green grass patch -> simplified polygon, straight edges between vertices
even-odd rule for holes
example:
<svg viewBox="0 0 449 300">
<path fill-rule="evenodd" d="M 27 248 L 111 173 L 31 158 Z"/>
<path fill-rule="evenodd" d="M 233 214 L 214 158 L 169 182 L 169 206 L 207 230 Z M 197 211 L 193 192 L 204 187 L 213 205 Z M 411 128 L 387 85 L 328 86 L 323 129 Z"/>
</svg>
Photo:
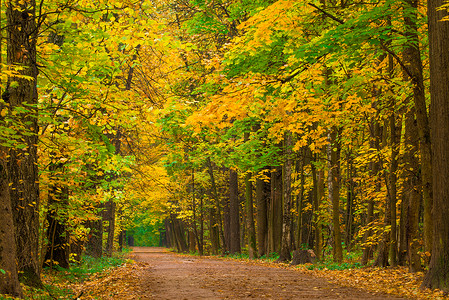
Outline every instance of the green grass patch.
<svg viewBox="0 0 449 300">
<path fill-rule="evenodd" d="M 340 264 L 332 262 L 321 262 L 323 263 L 318 263 L 310 265 L 308 265 L 306 269 L 311 270 L 338 270 L 357 269 L 362 267 L 362 266 L 359 262 L 353 263 L 349 263 L 345 262 Z"/>
<path fill-rule="evenodd" d="M 110 268 L 119 266 L 123 264 L 128 261 L 124 256 L 124 254 L 118 254 L 111 257 L 94 258 L 90 256 L 83 256 L 83 257 L 79 265 L 72 265 L 70 269 L 57 268 L 57 270 L 60 274 L 61 279 L 74 283 L 83 281 L 91 275 L 96 273 L 103 272 Z"/>
</svg>

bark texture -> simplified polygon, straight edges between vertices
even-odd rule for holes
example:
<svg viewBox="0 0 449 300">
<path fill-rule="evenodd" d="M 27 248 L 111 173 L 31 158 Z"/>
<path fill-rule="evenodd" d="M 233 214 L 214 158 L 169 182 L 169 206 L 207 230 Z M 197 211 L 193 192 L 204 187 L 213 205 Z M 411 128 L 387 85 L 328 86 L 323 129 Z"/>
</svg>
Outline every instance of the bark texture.
<svg viewBox="0 0 449 300">
<path fill-rule="evenodd" d="M 14 229 L 8 184 L 6 176 L 5 163 L 4 163 L 6 155 L 2 150 L 0 160 L 0 240 L 0 269 L 6 273 L 0 272 L 0 294 L 8 294 L 17 297 L 22 297 L 22 290 L 18 278 L 18 274 L 16 264 L 16 246 L 14 240 Z"/>
<path fill-rule="evenodd" d="M 26 284 L 41 287 L 40 272 L 38 263 L 39 193 L 37 158 L 38 127 L 37 122 L 37 103 L 38 97 L 37 93 L 36 80 L 38 72 L 36 61 L 36 52 L 37 32 L 35 17 L 35 8 L 36 4 L 34 0 L 27 1 L 9 0 L 6 13 L 8 21 L 7 32 L 7 63 L 13 68 L 17 66 L 25 67 L 18 74 L 29 76 L 32 80 L 23 79 L 18 76 L 8 78 L 6 89 L 2 96 L 5 101 L 9 103 L 10 111 L 20 108 L 21 112 L 14 115 L 14 126 L 20 137 L 14 141 L 22 146 L 19 148 L 14 146 L 10 148 L 7 166 L 8 180 L 10 184 L 10 194 L 15 228 L 16 232 L 17 260 L 20 276 Z M 12 85 L 13 80 L 19 84 Z"/>
<path fill-rule="evenodd" d="M 449 102 L 449 22 L 443 22 L 439 20 L 448 15 L 447 11 L 438 9 L 441 6 L 446 3 L 444 0 L 428 0 L 428 6 L 429 40 L 430 50 L 429 54 L 430 62 L 430 82 L 431 104 L 430 111 L 431 127 L 432 149 L 432 163 L 434 167 L 432 171 L 434 204 L 433 217 L 433 246 L 431 259 L 428 272 L 425 277 L 423 283 L 423 287 L 436 288 L 449 292 L 449 223 L 447 219 L 449 211 Z"/>
<path fill-rule="evenodd" d="M 257 215 L 257 231 L 258 251 L 258 255 L 262 256 L 267 254 L 268 226 L 267 209 L 267 199 L 269 199 L 269 184 L 264 181 L 260 179 L 256 179 L 256 193 Z"/>
</svg>

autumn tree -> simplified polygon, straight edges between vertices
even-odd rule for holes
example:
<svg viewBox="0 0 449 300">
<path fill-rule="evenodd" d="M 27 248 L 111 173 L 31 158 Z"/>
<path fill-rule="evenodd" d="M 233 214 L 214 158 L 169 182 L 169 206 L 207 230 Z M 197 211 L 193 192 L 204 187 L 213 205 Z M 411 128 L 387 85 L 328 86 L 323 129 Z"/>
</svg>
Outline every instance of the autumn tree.
<svg viewBox="0 0 449 300">
<path fill-rule="evenodd" d="M 28 284 L 36 286 L 41 285 L 38 257 L 39 229 L 39 182 L 37 165 L 37 145 L 38 141 L 37 110 L 38 97 L 37 90 L 37 81 L 38 69 L 36 51 L 38 32 L 36 17 L 36 1 L 8 1 L 6 13 L 7 17 L 7 61 L 9 69 L 18 71 L 17 75 L 9 76 L 3 94 L 3 98 L 9 107 L 10 117 L 17 135 L 17 144 L 9 148 L 7 167 L 8 180 L 10 188 L 10 195 L 14 218 L 18 268 L 21 276 Z"/>
</svg>

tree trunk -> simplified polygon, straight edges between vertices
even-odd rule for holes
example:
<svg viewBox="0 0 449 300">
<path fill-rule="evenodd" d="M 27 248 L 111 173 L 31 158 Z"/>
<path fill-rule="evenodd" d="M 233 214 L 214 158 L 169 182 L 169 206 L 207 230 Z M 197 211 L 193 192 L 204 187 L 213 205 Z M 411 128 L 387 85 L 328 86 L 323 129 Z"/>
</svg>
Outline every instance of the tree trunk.
<svg viewBox="0 0 449 300">
<path fill-rule="evenodd" d="M 171 214 L 171 220 L 170 224 L 172 225 L 172 242 L 177 249 L 178 252 L 186 252 L 189 250 L 188 247 L 185 236 L 184 231 L 184 229 L 181 220 L 179 220 L 176 214 Z"/>
<path fill-rule="evenodd" d="M 64 214 L 64 211 L 67 210 L 69 191 L 67 186 L 63 186 L 60 182 L 53 184 L 49 191 L 47 220 L 48 224 L 47 233 L 48 244 L 44 261 L 47 266 L 53 267 L 54 263 L 63 268 L 69 268 L 69 243 L 68 234 L 66 230 L 65 222 L 67 218 Z M 65 172 L 63 164 L 54 162 L 50 165 L 49 170 L 51 173 L 59 171 L 61 173 Z M 58 180 L 54 174 L 52 180 L 56 181 Z"/>
<path fill-rule="evenodd" d="M 417 25 L 417 13 L 418 1 L 414 0 L 405 0 L 404 7 L 408 13 L 404 15 L 405 36 L 411 41 L 405 45 L 403 52 L 403 58 L 408 70 L 403 70 L 404 78 L 412 81 L 413 89 L 414 108 L 408 111 L 405 116 L 405 143 L 406 150 L 404 155 L 405 169 L 404 189 L 405 195 L 405 242 L 407 252 L 409 271 L 416 272 L 423 270 L 418 253 L 419 249 L 418 237 L 421 200 L 420 190 L 424 201 L 424 247 L 425 251 L 431 251 L 432 243 L 432 221 L 431 214 L 432 200 L 431 159 L 430 128 L 427 114 L 426 103 L 423 79 L 423 70 L 420 51 L 418 42 Z M 417 150 L 421 152 L 421 166 L 418 159 Z M 420 173 L 417 171 L 421 169 Z"/>
<path fill-rule="evenodd" d="M 123 250 L 124 243 L 126 235 L 126 231 L 125 230 L 121 230 L 119 234 L 118 242 L 119 246 L 119 252 L 122 252 Z"/>
<path fill-rule="evenodd" d="M 284 144 L 285 160 L 283 170 L 283 214 L 282 237 L 280 255 L 277 261 L 282 262 L 291 261 L 291 220 L 292 201 L 291 188 L 292 166 L 292 146 L 293 141 L 291 132 L 286 132 L 284 136 Z"/>
<path fill-rule="evenodd" d="M 414 272 L 423 271 L 418 253 L 419 249 L 419 212 L 421 204 L 420 185 L 420 177 L 418 171 L 420 166 L 417 154 L 418 150 L 418 138 L 414 112 L 411 110 L 405 114 L 405 138 L 404 167 L 404 182 L 405 226 L 405 242 L 409 268 L 410 272 Z"/>
<path fill-rule="evenodd" d="M 343 258 L 342 244 L 340 224 L 340 185 L 340 158 L 341 146 L 338 140 L 339 130 L 335 127 L 333 127 L 328 134 L 328 150 L 329 172 L 328 179 L 329 197 L 332 204 L 332 211 L 333 237 L 334 241 L 333 248 L 333 259 L 337 262 L 342 262 Z"/>
<path fill-rule="evenodd" d="M 271 174 L 271 181 L 270 185 L 271 191 L 270 204 L 268 214 L 268 252 L 269 254 L 280 251 L 281 238 L 282 231 L 282 192 L 283 189 L 282 184 L 282 169 L 279 167 L 274 167 Z"/>
<path fill-rule="evenodd" d="M 116 204 L 113 199 L 110 199 L 107 204 L 107 219 L 109 223 L 107 233 L 108 233 L 107 238 L 107 242 L 105 251 L 107 256 L 112 256 L 112 255 L 114 248 L 115 223 L 116 209 Z"/>
<path fill-rule="evenodd" d="M 6 151 L 1 148 L 0 157 L 0 237 L 0 270 L 4 270 L 4 273 L 0 271 L 0 294 L 8 294 L 15 297 L 22 297 L 22 289 L 19 282 L 18 276 L 18 272 L 16 264 L 16 245 L 14 239 L 14 229 L 10 198 L 8 184 L 5 167 Z"/>
<path fill-rule="evenodd" d="M 404 18 L 405 37 L 410 41 L 406 45 L 403 52 L 404 62 L 408 69 L 406 75 L 413 85 L 413 96 L 415 107 L 415 111 L 418 133 L 420 141 L 421 166 L 422 192 L 424 208 L 424 250 L 431 253 L 432 247 L 432 229 L 433 231 L 432 220 L 433 195 L 432 188 L 432 159 L 430 133 L 430 126 L 427 111 L 421 56 L 419 45 L 418 28 L 417 24 L 418 4 L 418 0 L 407 0 L 404 2 L 407 13 Z"/>
<path fill-rule="evenodd" d="M 189 253 L 195 253 L 197 248 L 196 244 L 196 240 L 195 235 L 193 228 L 189 228 L 188 233 Z M 192 224 L 191 226 L 193 226 Z"/>
<path fill-rule="evenodd" d="M 269 185 L 262 179 L 258 178 L 256 181 L 256 193 L 257 215 L 257 233 L 258 249 L 258 253 L 259 257 L 267 254 L 268 225 L 267 212 L 267 200 L 269 197 Z"/>
<path fill-rule="evenodd" d="M 9 104 L 11 114 L 18 107 L 22 112 L 10 116 L 14 119 L 16 132 L 21 137 L 10 141 L 13 145 L 10 149 L 7 167 L 8 181 L 10 185 L 10 195 L 14 221 L 17 252 L 17 260 L 20 276 L 25 284 L 38 287 L 42 285 L 40 278 L 40 271 L 38 262 L 39 214 L 39 192 L 37 160 L 38 129 L 37 118 L 37 104 L 38 98 L 36 84 L 38 71 L 36 61 L 36 44 L 38 31 L 36 27 L 35 16 L 35 0 L 26 1 L 10 0 L 7 6 L 7 63 L 11 66 L 24 66 L 18 73 L 28 76 L 33 80 L 9 76 L 5 91 L 1 97 Z M 17 148 L 19 143 L 25 148 Z M 18 85 L 11 85 L 14 80 Z"/>
<path fill-rule="evenodd" d="M 433 184 L 434 208 L 432 215 L 433 219 L 433 243 L 432 254 L 428 272 L 425 277 L 422 285 L 433 289 L 437 288 L 449 293 L 449 222 L 446 221 L 449 214 L 449 167 L 448 163 L 449 159 L 449 46 L 449 22 L 440 21 L 441 19 L 448 16 L 447 9 L 437 9 L 447 2 L 443 0 L 428 1 L 429 46 L 430 45 L 429 57 L 430 59 L 430 82 L 431 104 L 430 110 L 433 166 L 432 174 Z"/>
<path fill-rule="evenodd" d="M 306 154 L 304 149 L 301 154 L 303 154 L 301 160 L 298 160 L 296 165 L 297 173 L 299 173 L 300 179 L 299 178 L 300 183 L 299 192 L 296 198 L 296 207 L 298 214 L 296 222 L 296 249 L 302 249 L 303 245 L 302 244 L 303 211 L 304 188 L 305 182 L 305 174 L 304 170 L 305 160 L 305 156 Z M 312 164 L 312 174 L 316 175 L 314 166 Z M 315 192 L 316 188 L 316 183 L 317 182 L 313 181 L 314 186 L 313 189 Z M 314 212 L 316 212 L 315 207 L 314 208 Z M 312 178 L 316 180 L 315 179 L 316 176 Z"/>
<path fill-rule="evenodd" d="M 224 196 L 222 200 L 223 202 L 223 238 L 224 236 L 223 243 L 223 248 L 222 250 L 223 254 L 229 253 L 230 251 L 231 239 L 231 229 L 230 225 L 231 221 L 230 212 L 230 201 L 229 197 Z"/>
<path fill-rule="evenodd" d="M 257 251 L 256 236 L 254 218 L 253 199 L 253 195 L 251 179 L 251 173 L 247 172 L 245 175 L 245 185 L 246 189 L 245 194 L 246 221 L 246 226 L 248 241 L 248 250 L 249 258 L 253 259 L 257 257 L 258 252 Z"/>
<path fill-rule="evenodd" d="M 223 225 L 224 221 L 222 217 L 222 208 L 219 195 L 218 194 L 217 186 L 215 180 L 214 171 L 212 163 L 209 157 L 208 157 L 206 162 L 211 182 L 211 190 L 213 197 L 215 201 L 216 209 L 217 213 L 216 228 L 217 229 L 219 234 L 216 238 L 218 242 L 217 250 L 217 252 L 220 244 L 220 237 L 223 244 L 222 249 L 223 253 L 227 251 L 227 247 L 226 240 L 224 234 Z"/>
<path fill-rule="evenodd" d="M 240 204 L 238 192 L 238 175 L 236 171 L 230 168 L 229 179 L 230 179 L 229 186 L 230 211 L 230 254 L 241 253 L 240 242 Z"/>
</svg>

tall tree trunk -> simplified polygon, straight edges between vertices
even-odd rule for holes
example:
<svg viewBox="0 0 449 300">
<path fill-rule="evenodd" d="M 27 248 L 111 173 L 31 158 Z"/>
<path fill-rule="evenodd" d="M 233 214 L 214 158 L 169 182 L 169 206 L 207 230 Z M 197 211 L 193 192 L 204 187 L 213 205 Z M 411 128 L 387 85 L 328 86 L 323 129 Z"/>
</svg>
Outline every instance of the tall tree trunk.
<svg viewBox="0 0 449 300">
<path fill-rule="evenodd" d="M 441 19 L 448 16 L 447 9 L 437 9 L 447 2 L 443 0 L 428 0 L 428 7 L 429 41 L 430 49 L 429 53 L 430 63 L 430 82 L 431 104 L 430 110 L 433 166 L 432 170 L 434 205 L 435 208 L 432 213 L 433 221 L 433 243 L 432 254 L 428 272 L 425 277 L 422 285 L 425 287 L 437 288 L 449 293 L 449 222 L 446 221 L 449 214 L 449 167 L 448 163 L 449 159 L 449 50 L 449 22 L 441 21 Z"/>
<path fill-rule="evenodd" d="M 13 146 L 9 152 L 9 160 L 7 166 L 8 180 L 10 184 L 10 194 L 14 223 L 16 232 L 17 260 L 20 276 L 27 285 L 41 286 L 39 263 L 38 264 L 39 194 L 37 159 L 38 130 L 37 117 L 37 104 L 38 99 L 36 83 L 38 71 L 36 61 L 36 53 L 37 31 L 35 17 L 35 0 L 26 1 L 11 0 L 7 1 L 7 62 L 11 67 L 20 66 L 24 67 L 18 74 L 29 76 L 31 80 L 18 77 L 9 77 L 5 91 L 1 97 L 9 104 L 10 112 L 15 111 L 16 108 L 20 108 L 22 112 L 12 115 L 15 122 L 14 126 L 20 136 L 15 142 L 22 144 L 26 147 L 22 149 Z M 12 85 L 13 81 L 17 82 L 17 85 Z"/>
<path fill-rule="evenodd" d="M 269 254 L 280 251 L 280 249 L 282 230 L 282 189 L 283 191 L 282 182 L 282 171 L 281 167 L 274 167 L 271 174 L 271 181 L 270 185 L 271 191 L 270 203 L 268 215 L 268 252 Z"/>
<path fill-rule="evenodd" d="M 239 253 L 241 252 L 240 243 L 240 204 L 238 190 L 238 175 L 236 171 L 230 168 L 229 179 L 229 188 L 230 210 L 230 250 L 229 248 L 231 254 Z"/>
<path fill-rule="evenodd" d="M 258 249 L 258 253 L 259 257 L 267 254 L 268 227 L 267 208 L 267 201 L 269 197 L 269 185 L 263 180 L 257 177 L 256 182 L 256 193 L 257 215 L 257 233 Z"/>
<path fill-rule="evenodd" d="M 413 110 L 409 110 L 405 116 L 405 132 L 404 173 L 404 180 L 405 228 L 405 241 L 408 260 L 408 265 L 411 272 L 423 271 L 418 253 L 419 249 L 419 212 L 421 204 L 420 185 L 421 185 L 420 178 L 418 171 L 420 166 L 417 154 L 418 150 L 418 138 L 416 124 Z"/>
<path fill-rule="evenodd" d="M 405 46 L 403 52 L 404 63 L 408 69 L 403 71 L 404 80 L 411 80 L 413 87 L 414 108 L 409 110 L 405 116 L 405 144 L 406 150 L 404 155 L 405 167 L 404 192 L 406 196 L 405 200 L 405 243 L 407 252 L 409 271 L 416 272 L 423 270 L 418 253 L 419 249 L 418 239 L 421 199 L 420 190 L 424 201 L 424 250 L 431 252 L 432 244 L 432 220 L 431 215 L 432 203 L 431 152 L 430 129 L 427 113 L 426 103 L 423 79 L 423 70 L 418 40 L 417 12 L 418 4 L 418 0 L 406 0 L 404 3 L 404 10 L 408 12 L 404 15 L 405 35 L 410 41 Z M 421 166 L 418 159 L 417 151 L 420 151 L 421 157 Z M 420 168 L 423 171 L 417 173 Z"/>
<path fill-rule="evenodd" d="M 16 246 L 14 238 L 14 231 L 13 218 L 10 199 L 7 176 L 6 175 L 6 151 L 0 145 L 0 216 L 0 270 L 5 271 L 0 273 L 0 294 L 8 294 L 17 297 L 22 297 L 22 289 L 19 282 L 18 276 L 18 272 L 16 264 Z"/>
<path fill-rule="evenodd" d="M 415 111 L 418 133 L 420 141 L 421 166 L 422 192 L 424 208 L 424 245 L 425 251 L 432 252 L 432 233 L 433 229 L 432 220 L 433 195 L 432 188 L 432 155 L 431 151 L 430 126 L 427 110 L 421 56 L 419 45 L 418 28 L 417 24 L 418 6 L 418 0 L 404 0 L 406 13 L 404 19 L 405 36 L 409 42 L 406 45 L 403 52 L 404 62 L 408 69 L 404 71 L 413 85 L 413 96 L 415 107 Z"/>
<path fill-rule="evenodd" d="M 246 226 L 248 241 L 248 250 L 249 258 L 253 259 L 257 257 L 258 252 L 257 251 L 256 236 L 254 218 L 253 198 L 252 191 L 251 173 L 248 172 L 245 176 L 245 185 L 246 189 L 245 194 L 246 221 Z"/>
<path fill-rule="evenodd" d="M 282 262 L 291 261 L 291 223 L 292 197 L 291 188 L 292 166 L 292 145 L 293 141 L 291 132 L 286 132 L 284 136 L 284 144 L 285 160 L 283 170 L 283 214 L 282 237 L 280 255 L 277 261 Z"/>
<path fill-rule="evenodd" d="M 303 209 L 304 195 L 305 175 L 304 168 L 305 164 L 306 150 L 302 148 L 302 155 L 301 160 L 298 160 L 296 165 L 297 173 L 299 173 L 300 179 L 300 183 L 299 192 L 296 198 L 296 208 L 298 213 L 296 225 L 296 244 L 297 242 L 296 248 L 301 250 L 303 246 L 302 244 L 303 236 L 302 238 L 303 218 Z M 315 180 L 316 176 L 313 177 L 314 180 L 313 183 L 314 185 L 313 190 L 316 191 L 316 182 Z M 312 163 L 312 175 L 316 175 L 315 168 Z M 316 216 L 315 213 L 316 211 L 314 206 L 314 217 Z"/>
<path fill-rule="evenodd" d="M 333 127 L 328 134 L 328 152 L 329 170 L 328 181 L 329 197 L 332 204 L 332 210 L 333 238 L 334 242 L 333 247 L 333 255 L 334 261 L 339 262 L 343 261 L 343 255 L 340 222 L 340 175 L 340 161 L 341 145 L 338 140 L 339 130 L 335 127 Z"/>
<path fill-rule="evenodd" d="M 230 212 L 230 200 L 228 196 L 226 198 L 226 196 L 222 198 L 223 204 L 223 238 L 224 236 L 223 243 L 223 248 L 222 250 L 223 254 L 230 253 L 231 237 L 231 229 L 230 225 L 231 221 Z"/>
</svg>

